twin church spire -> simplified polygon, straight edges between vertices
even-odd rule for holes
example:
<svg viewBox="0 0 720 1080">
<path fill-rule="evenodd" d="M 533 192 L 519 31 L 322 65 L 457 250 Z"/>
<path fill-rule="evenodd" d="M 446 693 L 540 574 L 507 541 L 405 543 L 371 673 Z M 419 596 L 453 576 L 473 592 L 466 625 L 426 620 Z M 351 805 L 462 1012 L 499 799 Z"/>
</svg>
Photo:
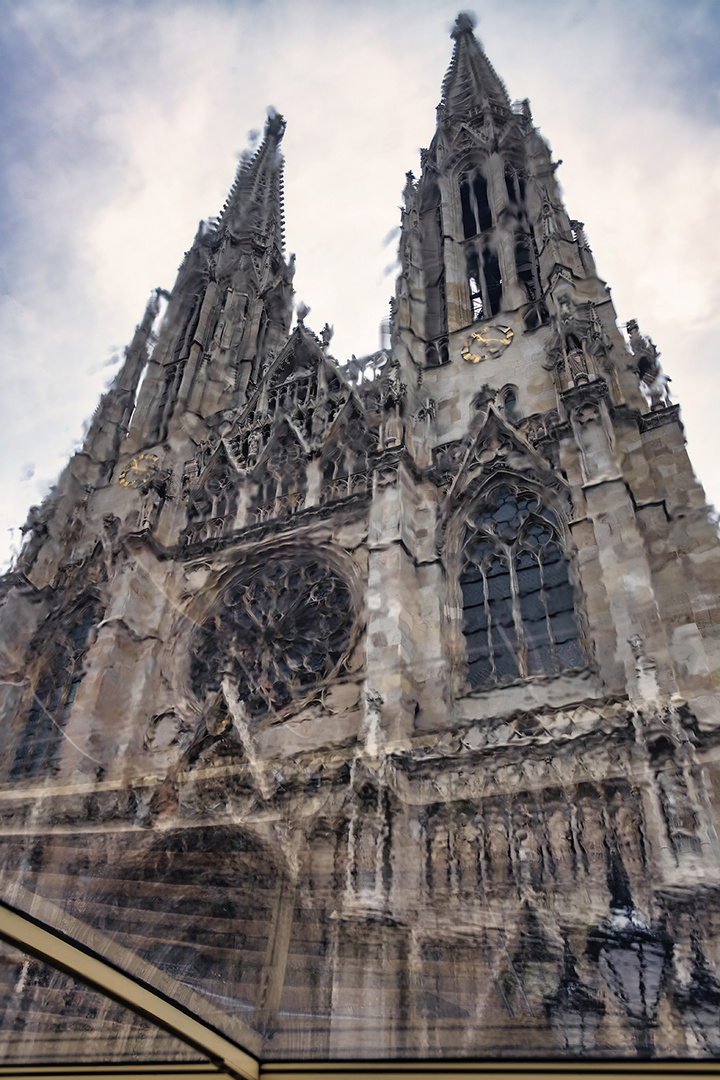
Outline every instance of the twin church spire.
<svg viewBox="0 0 720 1080">
<path fill-rule="evenodd" d="M 400 269 L 391 319 L 394 360 L 403 383 L 420 387 L 423 369 L 445 366 L 455 353 L 474 357 L 472 342 L 453 338 L 500 318 L 500 334 L 527 333 L 556 324 L 554 343 L 543 363 L 591 372 L 590 353 L 613 332 L 620 345 L 606 286 L 598 279 L 581 225 L 568 219 L 556 181 L 549 148 L 533 125 L 527 102 L 515 106 L 475 37 L 473 17 L 462 12 L 455 21 L 453 55 L 443 82 L 435 134 L 428 149 L 421 152 L 420 180 L 408 173 L 400 241 Z M 201 226 L 179 272 L 156 342 L 148 337 L 145 379 L 139 391 L 125 450 L 136 454 L 180 440 L 171 455 L 191 452 L 220 421 L 243 410 L 280 353 L 286 351 L 292 318 L 294 258 L 285 259 L 282 142 L 286 120 L 272 111 L 259 148 L 242 161 L 220 215 Z M 593 326 L 594 339 L 569 359 L 561 325 L 569 307 L 583 310 L 572 318 L 584 328 Z M 574 376 L 565 375 L 557 383 L 563 389 Z M 426 405 L 418 399 L 418 415 L 425 415 Z"/>
<path fill-rule="evenodd" d="M 142 955 L 243 1022 L 254 1056 L 340 1058 L 454 1057 L 632 1055 L 718 1054 L 717 985 L 707 973 L 720 952 L 718 817 L 705 776 L 720 775 L 720 546 L 686 453 L 677 407 L 669 405 L 654 345 L 630 323 L 628 350 L 581 226 L 564 209 L 551 155 L 525 104 L 513 104 L 461 14 L 432 141 L 404 188 L 398 281 L 387 348 L 342 366 L 330 355 L 331 329 L 313 334 L 300 306 L 292 333 L 293 261 L 283 254 L 281 116 L 270 115 L 262 144 L 241 165 L 221 216 L 200 227 L 170 295 L 154 295 L 115 384 L 53 495 L 30 516 L 17 572 L 3 582 L 4 722 L 0 774 L 6 786 L 0 864 L 73 897 L 82 856 L 85 918 Z M 21 1005 L 40 1016 L 47 993 L 29 971 Z M 695 885 L 703 889 L 706 923 L 694 924 Z M 138 914 L 127 922 L 128 880 Z M 213 913 L 198 935 L 197 911 Z"/>
</svg>

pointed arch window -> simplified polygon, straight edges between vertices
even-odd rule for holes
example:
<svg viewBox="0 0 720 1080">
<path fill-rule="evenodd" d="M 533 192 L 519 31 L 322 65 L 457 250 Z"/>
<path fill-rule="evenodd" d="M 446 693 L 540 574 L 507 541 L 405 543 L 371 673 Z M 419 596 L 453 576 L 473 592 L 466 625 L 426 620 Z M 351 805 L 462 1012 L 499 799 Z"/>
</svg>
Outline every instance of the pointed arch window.
<svg viewBox="0 0 720 1080">
<path fill-rule="evenodd" d="M 507 192 L 509 200 L 512 204 L 518 204 L 518 194 L 515 169 L 511 165 L 506 165 L 504 173 Z"/>
<path fill-rule="evenodd" d="M 472 308 L 472 315 L 473 321 L 480 320 L 483 316 L 485 308 L 485 302 L 483 297 L 482 278 L 477 252 L 473 250 L 469 253 L 467 261 L 467 272 Z"/>
<path fill-rule="evenodd" d="M 166 365 L 163 371 L 162 387 L 156 410 L 155 419 L 151 435 L 151 442 L 163 442 L 167 437 L 170 421 L 173 415 L 184 373 L 185 365 L 185 360 Z"/>
<path fill-rule="evenodd" d="M 488 300 L 489 314 L 494 315 L 500 310 L 502 295 L 502 280 L 499 262 L 497 253 L 490 249 L 486 249 L 483 254 L 483 270 Z"/>
<path fill-rule="evenodd" d="M 68 720 L 76 694 L 85 674 L 85 657 L 90 643 L 91 633 L 102 617 L 102 608 L 98 599 L 92 596 L 87 598 L 63 619 L 59 616 L 44 623 L 31 648 L 40 671 L 31 682 L 32 697 L 10 767 L 8 777 L 9 781 L 26 780 L 42 775 L 53 775 L 57 772 L 64 728 Z"/>
<path fill-rule="evenodd" d="M 420 224 L 425 291 L 425 338 L 429 341 L 445 333 L 447 329 L 447 312 L 443 242 L 442 205 L 440 190 L 437 183 L 432 182 L 425 187 L 420 204 Z"/>
<path fill-rule="evenodd" d="M 539 288 L 536 256 L 531 244 L 531 237 L 521 234 L 516 238 L 515 247 L 515 259 L 518 278 L 525 290 L 529 301 L 535 301 L 539 294 Z"/>
<path fill-rule="evenodd" d="M 479 171 L 475 171 L 472 175 L 462 177 L 460 183 L 460 191 L 464 237 L 466 240 L 478 235 L 492 228 L 493 220 L 488 195 L 487 181 Z"/>
<path fill-rule="evenodd" d="M 525 199 L 525 193 L 526 187 L 524 175 L 508 162 L 505 167 L 504 173 L 506 189 L 510 203 L 516 205 L 524 204 Z"/>
<path fill-rule="evenodd" d="M 508 385 L 501 390 L 498 398 L 498 402 L 505 418 L 510 423 L 517 424 L 521 418 L 521 414 L 518 409 L 517 392 L 517 388 L 513 385 Z"/>
<path fill-rule="evenodd" d="M 470 303 L 470 314 L 472 321 L 493 316 L 501 309 L 503 284 L 498 254 L 494 249 L 489 234 L 495 225 L 489 199 L 487 181 L 478 168 L 461 176 L 459 181 L 463 239 L 465 243 L 466 271 Z"/>
<path fill-rule="evenodd" d="M 497 253 L 490 248 L 482 252 L 482 259 L 471 245 L 467 255 L 467 277 L 471 303 L 473 321 L 493 316 L 500 310 L 502 298 L 502 279 Z"/>
<path fill-rule="evenodd" d="M 469 517 L 463 551 L 463 567 L 460 580 L 463 608 L 463 631 L 466 640 L 469 683 L 474 690 L 539 675 L 555 675 L 586 666 L 574 606 L 574 595 L 556 516 L 543 506 L 536 494 L 502 485 Z"/>
</svg>

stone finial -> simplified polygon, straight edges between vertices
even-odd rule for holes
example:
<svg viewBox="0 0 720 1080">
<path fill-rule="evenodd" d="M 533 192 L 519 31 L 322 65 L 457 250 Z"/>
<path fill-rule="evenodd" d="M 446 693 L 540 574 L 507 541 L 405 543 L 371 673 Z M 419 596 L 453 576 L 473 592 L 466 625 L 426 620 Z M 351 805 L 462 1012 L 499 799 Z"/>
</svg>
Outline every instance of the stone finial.
<svg viewBox="0 0 720 1080">
<path fill-rule="evenodd" d="M 369 708 L 374 711 L 379 711 L 384 703 L 384 700 L 381 694 L 374 688 L 368 688 L 365 694 L 366 701 Z"/>
<path fill-rule="evenodd" d="M 456 19 L 451 35 L 452 38 L 457 39 L 462 33 L 472 33 L 477 23 L 477 19 L 474 13 L 465 11 L 459 13 Z"/>
<path fill-rule="evenodd" d="M 661 409 L 670 405 L 669 383 L 671 379 L 665 374 L 659 361 L 660 353 L 650 338 L 645 336 L 640 332 L 637 320 L 631 319 L 627 324 L 630 345 L 636 364 L 636 370 L 639 380 L 640 389 L 648 400 L 652 409 Z"/>
<path fill-rule="evenodd" d="M 627 640 L 631 648 L 632 654 L 636 661 L 645 661 L 644 644 L 643 638 L 639 635 L 635 635 L 631 638 Z"/>
<path fill-rule="evenodd" d="M 334 327 L 326 322 L 320 333 L 320 339 L 324 348 L 327 349 L 331 341 L 334 334 Z"/>
<path fill-rule="evenodd" d="M 278 143 L 281 141 L 286 127 L 286 122 L 282 114 L 278 113 L 271 105 L 268 109 L 268 116 L 265 127 L 265 138 L 271 137 Z"/>
</svg>

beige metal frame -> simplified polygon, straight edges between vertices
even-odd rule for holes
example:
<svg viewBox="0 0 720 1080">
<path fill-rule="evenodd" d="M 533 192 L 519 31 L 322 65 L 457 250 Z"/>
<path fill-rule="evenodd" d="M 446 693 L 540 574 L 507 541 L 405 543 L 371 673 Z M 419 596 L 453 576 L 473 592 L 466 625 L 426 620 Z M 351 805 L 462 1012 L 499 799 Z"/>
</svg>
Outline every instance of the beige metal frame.
<svg viewBox="0 0 720 1080">
<path fill-rule="evenodd" d="M 69 1070 L 67 1066 L 0 1066 L 0 1076 L 94 1076 L 133 1075 L 191 1077 L 213 1075 L 229 1076 L 241 1080 L 259 1080 L 259 1063 L 256 1059 L 205 1021 L 144 979 L 129 974 L 85 945 L 72 940 L 63 933 L 0 900 L 0 939 L 63 972 L 147 1019 L 208 1058 L 209 1066 L 104 1066 L 99 1073 L 97 1067 L 81 1066 Z"/>
<path fill-rule="evenodd" d="M 538 1080 L 611 1077 L 615 1080 L 669 1080 L 673 1077 L 720 1077 L 720 1061 L 626 1062 L 551 1062 L 547 1061 L 479 1062 L 261 1062 L 187 1007 L 188 999 L 197 997 L 182 987 L 185 1004 L 172 1000 L 166 991 L 181 986 L 135 958 L 132 976 L 84 942 L 71 939 L 65 932 L 0 900 L 0 939 L 65 973 L 149 1020 L 208 1058 L 207 1064 L 179 1064 L 171 1063 L 68 1065 L 45 1064 L 0 1066 L 0 1078 L 72 1078 L 91 1080 L 128 1077 L 138 1080 L 161 1078 L 184 1080 L 205 1080 L 209 1077 L 229 1077 L 235 1080 L 339 1080 L 350 1077 L 354 1080 L 494 1080 L 515 1080 L 532 1077 Z M 14 891 L 47 914 L 61 914 L 63 924 L 81 925 L 47 901 L 42 901 L 16 886 Z M 127 952 L 105 938 L 103 943 L 117 954 Z M 154 985 L 149 984 L 147 974 L 155 971 Z M 258 1035 L 248 1028 L 246 1033 L 256 1040 Z"/>
</svg>

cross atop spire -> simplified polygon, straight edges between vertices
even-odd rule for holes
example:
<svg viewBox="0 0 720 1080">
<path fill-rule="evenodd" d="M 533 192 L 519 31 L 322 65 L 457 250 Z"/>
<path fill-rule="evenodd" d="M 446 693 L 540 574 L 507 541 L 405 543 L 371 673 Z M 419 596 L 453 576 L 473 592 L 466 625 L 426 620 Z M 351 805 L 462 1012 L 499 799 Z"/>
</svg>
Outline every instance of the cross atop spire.
<svg viewBox="0 0 720 1080">
<path fill-rule="evenodd" d="M 247 160 L 241 160 L 234 182 L 219 218 L 218 227 L 225 226 L 238 239 L 261 234 L 267 244 L 273 244 L 281 253 L 284 246 L 283 176 L 284 160 L 280 151 L 280 146 L 287 122 L 280 114 L 271 109 L 266 122 L 263 141 L 254 155 Z"/>
<path fill-rule="evenodd" d="M 504 120 L 511 112 L 511 103 L 504 84 L 495 71 L 474 34 L 475 18 L 470 13 L 462 12 L 457 16 L 451 35 L 456 40 L 451 62 L 442 84 L 442 98 L 439 112 L 445 118 L 469 118 L 488 111 L 496 120 Z"/>
</svg>

